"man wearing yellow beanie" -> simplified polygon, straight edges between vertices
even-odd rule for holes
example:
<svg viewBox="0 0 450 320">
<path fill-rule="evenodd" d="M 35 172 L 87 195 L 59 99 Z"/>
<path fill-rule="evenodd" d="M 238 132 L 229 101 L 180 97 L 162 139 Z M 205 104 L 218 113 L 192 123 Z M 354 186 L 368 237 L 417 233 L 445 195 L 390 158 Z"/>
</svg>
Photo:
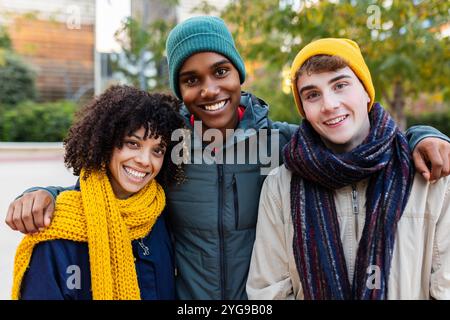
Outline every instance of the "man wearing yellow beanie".
<svg viewBox="0 0 450 320">
<path fill-rule="evenodd" d="M 357 43 L 349 39 L 337 38 L 325 38 L 313 42 L 304 47 L 297 55 L 292 64 L 291 71 L 291 86 L 295 101 L 300 113 L 304 117 L 304 113 L 298 91 L 297 82 L 297 72 L 309 58 L 318 55 L 326 55 L 337 56 L 343 59 L 352 70 L 362 83 L 371 100 L 369 107 L 369 111 L 374 102 L 375 96 L 375 90 L 372 81 L 370 72 L 365 62 Z"/>
<path fill-rule="evenodd" d="M 431 184 L 415 171 L 407 140 L 388 113 L 379 104 L 374 102 L 375 93 L 370 74 L 357 44 L 350 39 L 329 39 L 314 40 L 299 52 L 292 65 L 292 89 L 298 109 L 305 119 L 284 149 L 284 164 L 265 180 L 261 194 L 256 236 L 247 284 L 247 293 L 250 299 L 439 299 L 450 299 L 450 239 L 447 234 L 450 223 L 450 176 Z"/>
</svg>

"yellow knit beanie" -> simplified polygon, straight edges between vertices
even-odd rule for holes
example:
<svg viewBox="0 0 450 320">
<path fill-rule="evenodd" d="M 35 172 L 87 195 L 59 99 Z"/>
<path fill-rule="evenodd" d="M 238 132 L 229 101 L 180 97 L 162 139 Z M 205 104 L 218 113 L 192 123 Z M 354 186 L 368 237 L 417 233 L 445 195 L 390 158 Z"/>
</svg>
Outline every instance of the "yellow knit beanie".
<svg viewBox="0 0 450 320">
<path fill-rule="evenodd" d="M 305 117 L 304 111 L 302 105 L 301 100 L 298 93 L 297 82 L 295 78 L 297 72 L 301 67 L 305 61 L 314 56 L 319 55 L 325 55 L 338 56 L 346 61 L 346 62 L 363 84 L 367 93 L 368 93 L 370 100 L 368 107 L 368 112 L 371 109 L 375 98 L 375 91 L 369 70 L 365 62 L 357 43 L 349 39 L 341 38 L 324 38 L 312 42 L 307 45 L 298 53 L 293 62 L 290 70 L 291 88 L 294 96 L 295 102 L 301 115 Z"/>
</svg>

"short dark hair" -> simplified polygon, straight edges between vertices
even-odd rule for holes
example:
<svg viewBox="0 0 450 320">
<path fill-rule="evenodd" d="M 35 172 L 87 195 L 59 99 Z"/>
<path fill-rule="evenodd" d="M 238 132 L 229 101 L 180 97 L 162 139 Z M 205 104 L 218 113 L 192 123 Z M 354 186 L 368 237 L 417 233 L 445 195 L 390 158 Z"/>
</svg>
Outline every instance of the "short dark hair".
<svg viewBox="0 0 450 320">
<path fill-rule="evenodd" d="M 88 104 L 76 114 L 76 120 L 69 130 L 67 137 L 64 141 L 65 151 L 65 163 L 68 168 L 72 168 L 75 175 L 80 175 L 82 167 L 86 172 L 86 177 L 94 170 L 101 170 L 109 165 L 114 148 L 123 148 L 123 139 L 142 127 L 145 127 L 145 138 L 156 138 L 161 137 L 162 144 L 166 147 L 165 159 L 160 172 L 156 178 L 164 187 L 175 182 L 180 184 L 184 179 L 184 173 L 181 165 L 175 165 L 170 159 L 171 152 L 176 142 L 170 141 L 173 130 L 184 127 L 184 122 L 178 112 L 180 101 L 170 95 L 155 93 L 150 93 L 128 86 L 113 86 Z"/>
</svg>

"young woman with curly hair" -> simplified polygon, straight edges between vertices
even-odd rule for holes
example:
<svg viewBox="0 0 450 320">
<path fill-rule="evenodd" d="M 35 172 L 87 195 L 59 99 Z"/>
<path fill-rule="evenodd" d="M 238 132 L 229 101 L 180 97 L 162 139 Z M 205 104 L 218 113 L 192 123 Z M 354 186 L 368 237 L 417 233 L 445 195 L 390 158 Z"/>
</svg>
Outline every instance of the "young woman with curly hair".
<svg viewBox="0 0 450 320">
<path fill-rule="evenodd" d="M 152 94 L 127 86 L 113 86 L 78 113 L 78 120 L 73 124 L 65 141 L 65 165 L 80 177 L 75 187 L 61 193 L 57 196 L 53 224 L 40 234 L 27 235 L 20 244 L 16 254 L 13 289 L 13 299 L 174 299 L 174 266 L 171 242 L 162 212 L 165 206 L 165 195 L 163 187 L 183 180 L 183 169 L 174 165 L 169 159 L 174 143 L 170 141 L 173 130 L 183 127 L 183 122 L 177 111 L 178 101 L 169 95 Z"/>
</svg>

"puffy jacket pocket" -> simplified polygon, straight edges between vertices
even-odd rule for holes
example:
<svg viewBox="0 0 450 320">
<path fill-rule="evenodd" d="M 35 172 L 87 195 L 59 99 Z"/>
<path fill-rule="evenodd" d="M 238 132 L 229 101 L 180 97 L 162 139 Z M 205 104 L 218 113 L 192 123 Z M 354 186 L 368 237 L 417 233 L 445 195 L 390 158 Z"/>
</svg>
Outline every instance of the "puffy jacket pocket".
<svg viewBox="0 0 450 320">
<path fill-rule="evenodd" d="M 234 174 L 232 182 L 234 207 L 235 213 L 235 224 L 237 230 L 252 228 L 256 226 L 259 202 L 259 198 L 262 184 L 262 176 L 254 172 L 247 172 L 245 173 L 238 173 Z"/>
</svg>

